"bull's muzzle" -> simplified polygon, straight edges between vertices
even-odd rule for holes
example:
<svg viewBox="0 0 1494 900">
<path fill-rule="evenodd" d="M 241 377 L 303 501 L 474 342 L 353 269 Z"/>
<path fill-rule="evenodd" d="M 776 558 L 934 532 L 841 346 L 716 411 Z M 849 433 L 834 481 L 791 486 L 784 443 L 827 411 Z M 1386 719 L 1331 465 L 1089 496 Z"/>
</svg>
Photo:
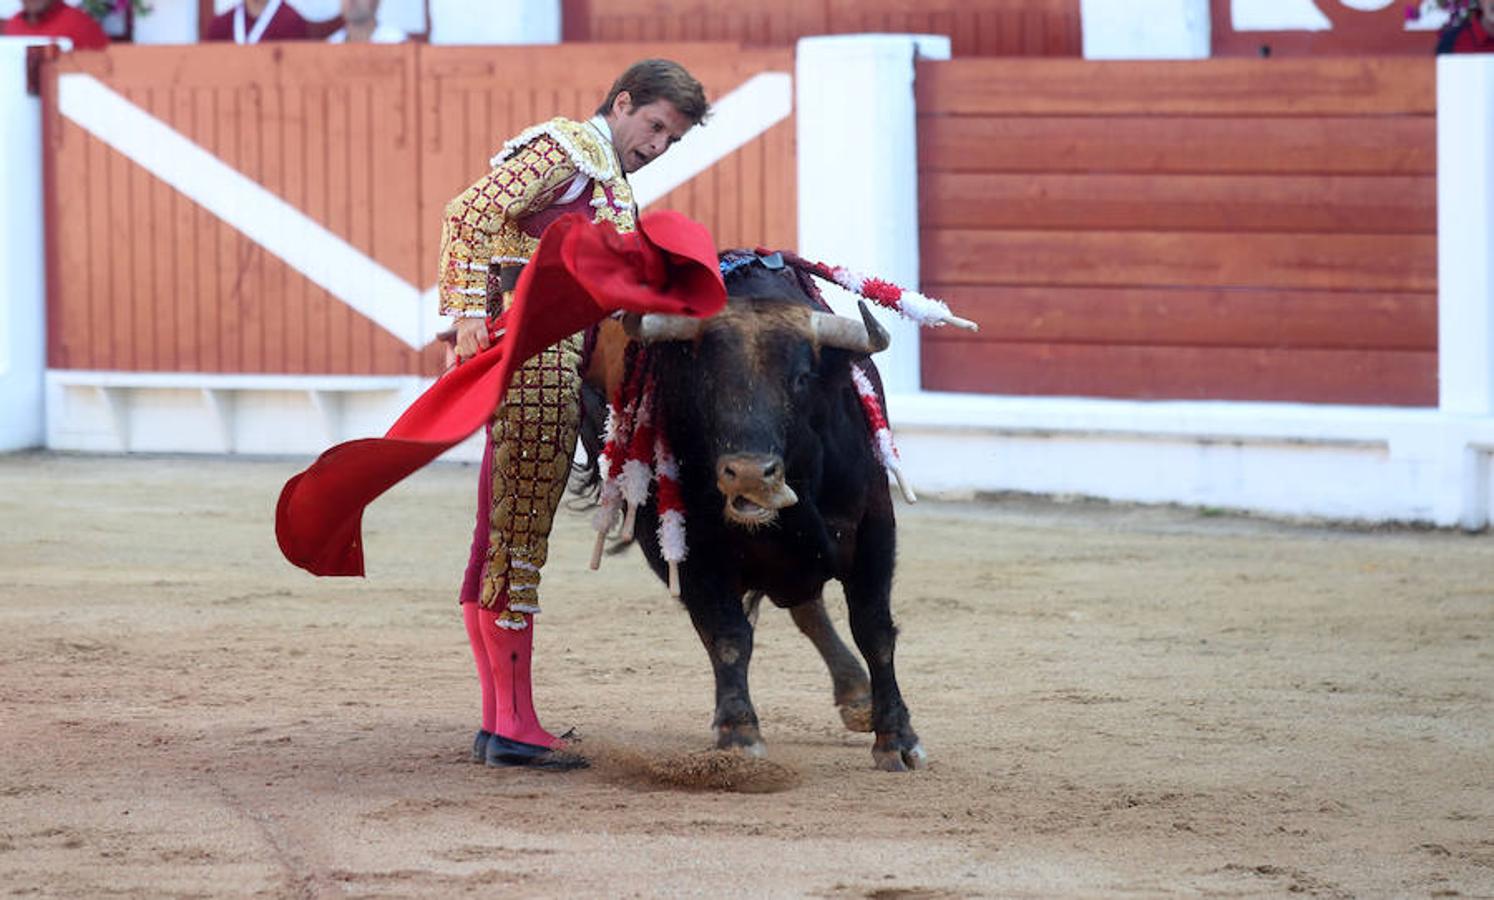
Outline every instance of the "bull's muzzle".
<svg viewBox="0 0 1494 900">
<path fill-rule="evenodd" d="M 780 509 L 794 505 L 799 499 L 785 481 L 785 466 L 780 456 L 768 454 L 736 453 L 720 456 L 717 461 L 717 486 L 725 499 L 724 516 L 730 522 L 751 527 L 769 524 L 776 518 Z"/>
</svg>

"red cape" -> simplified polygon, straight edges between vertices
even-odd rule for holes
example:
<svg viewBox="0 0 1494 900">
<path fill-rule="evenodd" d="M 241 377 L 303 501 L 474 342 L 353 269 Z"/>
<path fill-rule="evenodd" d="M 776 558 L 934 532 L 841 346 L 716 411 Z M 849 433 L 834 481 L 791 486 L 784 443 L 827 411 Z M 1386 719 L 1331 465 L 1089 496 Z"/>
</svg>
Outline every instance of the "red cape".
<svg viewBox="0 0 1494 900">
<path fill-rule="evenodd" d="M 568 214 L 550 225 L 516 285 L 515 299 L 505 318 L 506 330 L 493 346 L 444 374 L 401 415 L 384 437 L 349 441 L 332 447 L 283 487 L 276 510 L 276 536 L 286 560 L 317 575 L 364 575 L 361 523 L 363 509 L 382 493 L 486 424 L 502 401 L 515 369 L 540 351 L 620 310 L 710 316 L 724 307 L 726 296 L 713 241 L 706 228 L 678 213 L 665 211 L 642 216 L 639 232 L 620 234 L 609 224 L 592 224 L 579 214 Z"/>
</svg>

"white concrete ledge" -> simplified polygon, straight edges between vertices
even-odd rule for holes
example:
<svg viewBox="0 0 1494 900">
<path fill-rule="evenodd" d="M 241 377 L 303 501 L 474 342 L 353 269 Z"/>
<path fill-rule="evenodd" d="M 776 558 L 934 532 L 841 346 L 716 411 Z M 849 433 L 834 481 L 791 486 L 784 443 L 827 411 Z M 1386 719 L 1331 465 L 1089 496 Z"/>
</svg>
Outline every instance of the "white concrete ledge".
<svg viewBox="0 0 1494 900">
<path fill-rule="evenodd" d="M 135 372 L 104 370 L 50 369 L 46 374 L 49 385 L 133 388 L 162 388 L 248 390 L 267 390 L 382 391 L 400 391 L 416 383 L 429 383 L 428 379 L 410 376 L 281 375 L 244 373 L 158 372 Z"/>
<path fill-rule="evenodd" d="M 888 406 L 908 477 L 919 492 L 958 494 L 993 490 L 1088 496 L 1143 503 L 1175 503 L 1283 515 L 1347 520 L 1416 522 L 1476 529 L 1487 527 L 1494 506 L 1489 476 L 1494 445 L 1494 420 L 1427 409 L 1222 402 L 1149 402 L 925 393 L 889 396 Z"/>
<path fill-rule="evenodd" d="M 403 410 L 432 382 L 416 376 L 307 376 L 203 373 L 50 370 L 46 373 L 47 445 L 51 449 L 96 452 L 153 452 L 274 455 L 314 455 L 341 441 L 383 434 Z M 480 460 L 481 446 L 476 437 L 454 448 L 443 458 L 464 461 Z"/>
</svg>

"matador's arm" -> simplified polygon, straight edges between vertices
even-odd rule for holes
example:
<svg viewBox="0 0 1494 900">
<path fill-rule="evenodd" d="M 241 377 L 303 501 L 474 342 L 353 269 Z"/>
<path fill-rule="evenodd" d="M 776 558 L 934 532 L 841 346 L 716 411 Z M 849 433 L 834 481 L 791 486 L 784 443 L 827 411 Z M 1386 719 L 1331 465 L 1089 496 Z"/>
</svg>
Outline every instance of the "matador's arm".
<svg viewBox="0 0 1494 900">
<path fill-rule="evenodd" d="M 578 175 L 578 168 L 562 147 L 550 136 L 541 134 L 503 161 L 446 206 L 444 216 L 438 282 L 441 314 L 456 317 L 476 317 L 486 315 L 487 266 L 495 260 L 495 240 L 503 225 L 545 207 L 566 183 Z"/>
</svg>

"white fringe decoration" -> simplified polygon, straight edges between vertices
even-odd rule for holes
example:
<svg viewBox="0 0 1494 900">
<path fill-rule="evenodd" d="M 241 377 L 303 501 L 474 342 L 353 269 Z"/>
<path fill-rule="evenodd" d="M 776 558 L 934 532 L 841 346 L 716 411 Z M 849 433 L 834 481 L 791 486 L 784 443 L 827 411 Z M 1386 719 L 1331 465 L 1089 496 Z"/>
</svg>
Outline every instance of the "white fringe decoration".
<svg viewBox="0 0 1494 900">
<path fill-rule="evenodd" d="M 490 167 L 495 167 L 512 156 L 521 148 L 541 135 L 551 138 L 562 148 L 579 171 L 599 181 L 609 181 L 614 175 L 610 165 L 605 169 L 593 166 L 562 131 L 557 123 L 569 121 L 563 118 L 555 119 L 530 127 L 503 145 L 499 152 L 490 159 Z M 609 148 L 608 153 L 609 160 L 612 154 Z"/>
</svg>

